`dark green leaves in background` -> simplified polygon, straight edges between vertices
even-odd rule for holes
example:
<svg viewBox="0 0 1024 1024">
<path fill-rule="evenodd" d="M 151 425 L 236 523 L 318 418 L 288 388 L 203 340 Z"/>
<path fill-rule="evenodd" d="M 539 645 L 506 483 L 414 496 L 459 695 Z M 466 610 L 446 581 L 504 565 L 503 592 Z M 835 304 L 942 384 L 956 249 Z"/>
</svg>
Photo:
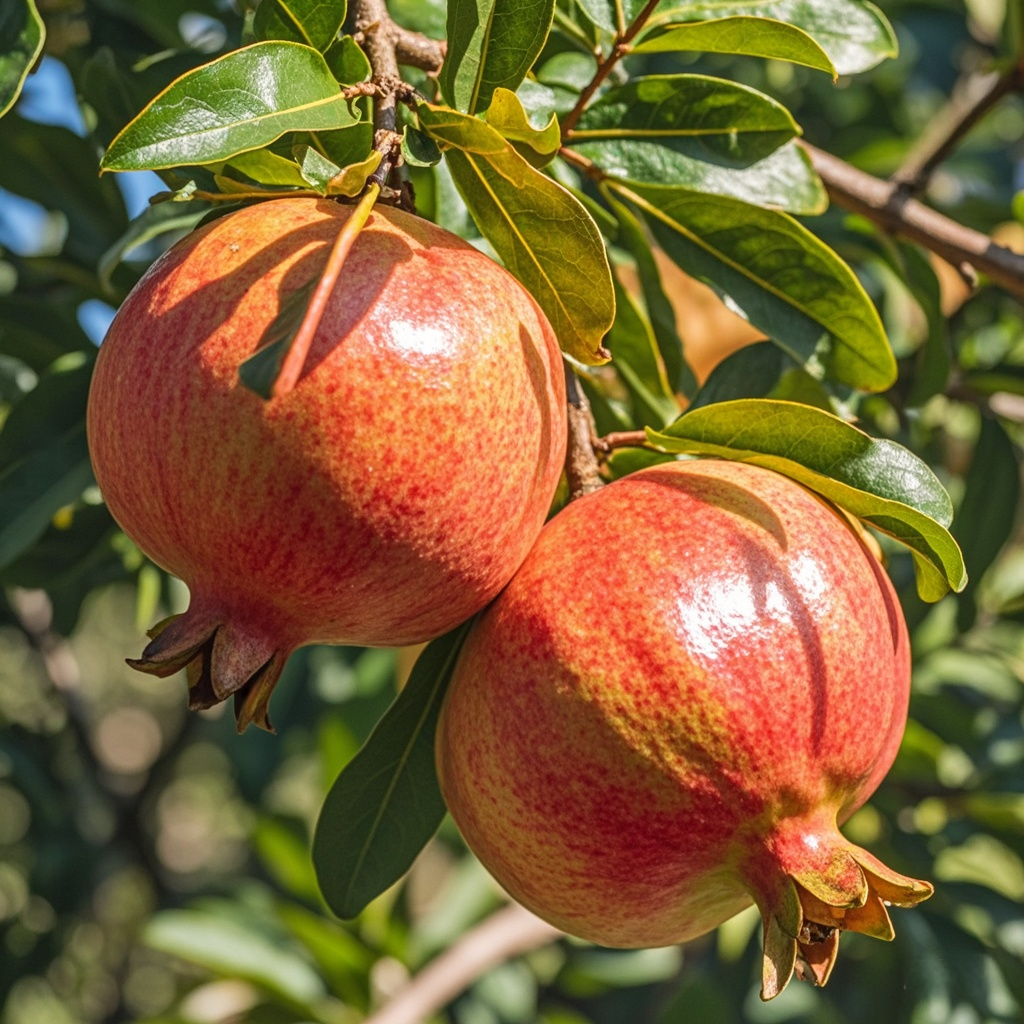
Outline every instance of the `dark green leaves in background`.
<svg viewBox="0 0 1024 1024">
<path fill-rule="evenodd" d="M 349 763 L 330 790 L 321 811 L 312 853 L 323 898 L 341 918 L 353 917 L 408 870 L 418 853 L 439 827 L 445 812 L 434 765 L 434 739 L 441 702 L 467 631 L 466 625 L 430 643 L 417 660 L 408 682 L 357 755 Z"/>
<path fill-rule="evenodd" d="M 25 80 L 41 53 L 44 35 L 44 26 L 33 0 L 7 0 L 0 8 L 0 116 L 7 112 L 17 99 Z"/>
</svg>

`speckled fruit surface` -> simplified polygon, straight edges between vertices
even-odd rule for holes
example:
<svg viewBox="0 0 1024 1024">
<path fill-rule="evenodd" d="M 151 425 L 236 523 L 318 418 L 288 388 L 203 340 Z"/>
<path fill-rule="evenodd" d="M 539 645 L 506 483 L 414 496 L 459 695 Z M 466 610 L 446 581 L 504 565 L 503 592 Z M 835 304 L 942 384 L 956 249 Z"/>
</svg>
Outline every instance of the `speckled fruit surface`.
<svg viewBox="0 0 1024 1024">
<path fill-rule="evenodd" d="M 548 524 L 512 582 L 474 624 L 460 656 L 440 718 L 437 755 L 442 791 L 467 842 L 503 886 L 527 907 L 571 934 L 612 946 L 657 946 L 693 939 L 756 901 L 765 926 L 764 998 L 780 992 L 794 972 L 824 984 L 844 928 L 892 938 L 885 902 L 910 905 L 928 896 L 932 887 L 895 873 L 843 838 L 836 827 L 868 798 L 892 763 L 906 722 L 910 667 L 906 626 L 890 581 L 853 526 L 813 494 L 785 477 L 753 466 L 711 459 L 662 465 L 633 474 L 569 505 Z"/>
<path fill-rule="evenodd" d="M 189 666 L 193 706 L 205 706 L 235 693 L 240 725 L 265 721 L 267 696 L 289 652 L 311 642 L 401 646 L 437 636 L 473 614 L 501 589 L 526 555 L 546 516 L 559 476 L 565 448 L 564 384 L 557 341 L 536 303 L 511 275 L 467 243 L 422 219 L 378 205 L 351 250 L 295 390 L 266 402 L 240 384 L 237 373 L 290 293 L 317 277 L 350 209 L 332 202 L 300 198 L 260 203 L 216 220 L 182 240 L 154 264 L 121 307 L 100 350 L 88 410 L 89 441 L 98 483 L 114 516 L 147 555 L 190 585 L 190 610 L 157 634 L 136 666 L 162 675 Z"/>
</svg>

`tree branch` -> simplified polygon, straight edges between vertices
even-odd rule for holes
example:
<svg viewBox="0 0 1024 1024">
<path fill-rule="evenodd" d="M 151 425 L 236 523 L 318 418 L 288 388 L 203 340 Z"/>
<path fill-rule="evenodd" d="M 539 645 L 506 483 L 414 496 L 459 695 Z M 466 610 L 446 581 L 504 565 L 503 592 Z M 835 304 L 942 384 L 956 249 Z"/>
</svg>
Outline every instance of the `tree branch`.
<svg viewBox="0 0 1024 1024">
<path fill-rule="evenodd" d="M 613 47 L 608 55 L 599 65 L 592 79 L 582 91 L 575 105 L 562 121 L 562 138 L 566 139 L 576 124 L 593 95 L 618 63 L 629 51 L 631 42 L 643 27 L 661 0 L 648 0 L 645 6 L 626 29 L 617 33 Z"/>
<path fill-rule="evenodd" d="M 1024 299 L 1024 256 L 996 244 L 988 236 L 958 223 L 905 194 L 898 184 L 878 179 L 829 154 L 806 143 L 801 143 L 835 203 L 850 211 L 864 216 L 886 231 L 906 238 L 923 246 L 959 268 L 973 268 L 985 274 L 992 282 L 1018 298 Z"/>
<path fill-rule="evenodd" d="M 967 75 L 954 89 L 949 102 L 942 112 L 930 121 L 927 129 L 910 151 L 899 170 L 890 179 L 899 184 L 907 195 L 916 195 L 926 186 L 934 170 L 949 157 L 961 140 L 1006 96 L 1024 86 L 1024 59 L 1001 75 L 995 72 Z"/>
<path fill-rule="evenodd" d="M 555 941 L 563 934 L 516 903 L 501 909 L 472 929 L 429 964 L 383 1008 L 367 1018 L 364 1024 L 421 1024 L 452 1000 L 490 969 L 510 959 Z"/>
<path fill-rule="evenodd" d="M 567 402 L 568 438 L 565 467 L 571 501 L 597 490 L 602 486 L 599 463 L 596 455 L 594 438 L 595 434 L 589 403 L 580 385 L 575 373 L 567 363 L 563 363 L 566 385 Z"/>
</svg>

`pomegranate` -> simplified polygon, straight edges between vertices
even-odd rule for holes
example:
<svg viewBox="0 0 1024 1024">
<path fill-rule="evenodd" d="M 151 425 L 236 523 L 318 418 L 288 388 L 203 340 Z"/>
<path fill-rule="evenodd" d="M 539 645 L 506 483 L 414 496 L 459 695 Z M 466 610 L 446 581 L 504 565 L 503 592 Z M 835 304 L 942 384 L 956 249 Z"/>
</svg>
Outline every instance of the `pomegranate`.
<svg viewBox="0 0 1024 1024">
<path fill-rule="evenodd" d="M 464 241 L 431 223 L 390 208 L 377 207 L 355 243 L 320 323 L 301 377 L 291 392 L 265 401 L 239 384 L 239 365 L 254 352 L 288 295 L 319 276 L 331 245 L 351 211 L 331 201 L 296 198 L 262 203 L 216 220 L 179 242 L 150 268 L 119 310 L 99 353 L 88 409 L 89 443 L 98 482 L 112 514 L 148 557 L 189 584 L 192 599 L 186 614 L 158 628 L 135 668 L 161 676 L 188 667 L 192 707 L 206 707 L 234 694 L 238 725 L 267 724 L 267 700 L 289 654 L 302 644 L 406 645 L 436 637 L 473 614 L 495 596 L 519 566 L 542 526 L 560 475 L 566 437 L 564 385 L 557 339 L 538 305 L 509 273 Z"/>
<path fill-rule="evenodd" d="M 437 756 L 442 792 L 468 844 L 511 896 L 568 933 L 610 946 L 659 946 L 684 941 L 709 931 L 754 901 L 764 926 L 763 998 L 778 995 L 794 973 L 824 985 L 844 928 L 892 939 L 886 904 L 911 906 L 931 894 L 931 885 L 898 874 L 841 836 L 837 826 L 867 799 L 892 763 L 906 722 L 910 664 L 906 626 L 891 583 L 855 528 L 816 496 L 788 478 L 755 466 L 711 459 L 659 465 L 623 479 L 569 505 L 548 524 L 512 582 L 474 624 L 456 666 L 439 722 Z"/>
</svg>

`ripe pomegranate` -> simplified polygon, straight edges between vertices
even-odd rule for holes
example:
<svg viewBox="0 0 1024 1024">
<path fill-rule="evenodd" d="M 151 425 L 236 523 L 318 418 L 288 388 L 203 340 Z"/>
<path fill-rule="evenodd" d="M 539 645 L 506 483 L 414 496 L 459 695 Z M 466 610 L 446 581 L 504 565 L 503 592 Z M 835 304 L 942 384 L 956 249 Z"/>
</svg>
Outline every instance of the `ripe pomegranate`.
<svg viewBox="0 0 1024 1024">
<path fill-rule="evenodd" d="M 238 366 L 255 351 L 288 295 L 318 276 L 350 209 L 330 201 L 298 198 L 261 203 L 217 220 L 185 238 L 154 264 L 125 301 L 101 346 L 89 402 L 87 431 L 97 479 L 112 515 L 150 558 L 189 584 L 189 611 L 159 629 L 134 667 L 162 676 L 188 666 L 192 707 L 207 707 L 234 693 L 239 729 L 253 721 L 266 726 L 269 695 L 289 654 L 302 644 L 406 645 L 435 637 L 469 617 L 495 596 L 522 562 L 544 521 L 561 472 L 566 436 L 564 382 L 556 337 L 536 303 L 511 275 L 467 243 L 433 224 L 391 208 L 377 207 L 355 243 L 319 326 L 301 378 L 290 393 L 265 401 L 239 384 Z"/>
<path fill-rule="evenodd" d="M 888 940 L 894 936 L 885 904 L 913 905 L 931 894 L 931 885 L 902 876 L 844 838 L 836 828 L 874 791 L 896 754 L 906 720 L 910 669 L 907 629 L 891 583 L 854 528 L 818 497 L 787 478 L 756 466 L 702 459 L 661 465 L 631 475 L 569 505 L 548 524 L 511 583 L 475 623 L 461 652 L 439 722 L 437 756 L 442 792 L 469 846 L 513 897 L 560 929 L 604 945 L 632 947 L 674 944 L 709 931 L 754 901 L 764 924 L 763 998 L 778 995 L 794 973 L 823 985 L 834 963 L 840 930 L 852 929 Z"/>
</svg>

